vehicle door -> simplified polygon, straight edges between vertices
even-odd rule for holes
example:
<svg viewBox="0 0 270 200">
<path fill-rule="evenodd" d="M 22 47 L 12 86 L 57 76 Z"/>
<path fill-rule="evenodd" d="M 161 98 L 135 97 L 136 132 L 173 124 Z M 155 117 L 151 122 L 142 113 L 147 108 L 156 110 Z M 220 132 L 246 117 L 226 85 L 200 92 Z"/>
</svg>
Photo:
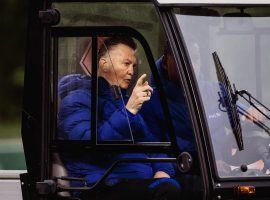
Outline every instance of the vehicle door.
<svg viewBox="0 0 270 200">
<path fill-rule="evenodd" d="M 99 2 L 77 1 L 54 1 L 36 1 L 30 4 L 28 43 L 25 83 L 23 122 L 23 138 L 28 174 L 20 175 L 23 183 L 23 198 L 69 198 L 73 190 L 81 191 L 98 189 L 100 183 L 109 176 L 119 163 L 126 162 L 136 163 L 145 162 L 153 163 L 158 162 L 166 162 L 173 163 L 179 179 L 183 186 L 184 195 L 188 198 L 199 199 L 204 199 L 205 192 L 201 177 L 200 166 L 197 157 L 197 146 L 193 133 L 193 127 L 189 118 L 189 110 L 185 93 L 180 82 L 171 91 L 167 90 L 171 84 L 166 81 L 167 72 L 162 71 L 161 62 L 164 51 L 164 45 L 171 52 L 170 42 L 168 43 L 153 3 L 145 1 L 115 2 L 109 1 Z M 138 78 L 143 74 L 147 74 L 147 81 L 154 89 L 155 103 L 156 107 L 144 107 L 141 114 L 145 121 L 150 133 L 154 135 L 146 140 L 137 138 L 136 131 L 132 130 L 127 112 L 122 123 L 129 127 L 124 139 L 100 139 L 99 130 L 103 119 L 100 115 L 103 100 L 104 90 L 100 90 L 104 85 L 98 81 L 98 52 L 107 37 L 131 36 L 137 44 L 137 65 L 134 69 L 134 74 L 127 92 L 123 93 L 119 88 L 113 88 L 119 108 L 125 107 L 126 99 L 131 93 Z M 77 156 L 90 153 L 104 156 L 104 161 L 110 158 L 111 152 L 124 153 L 138 153 L 142 152 L 147 154 L 164 153 L 169 156 L 155 159 L 138 157 L 115 160 L 114 165 L 108 165 L 101 179 L 97 180 L 95 185 L 76 188 L 70 186 L 70 181 L 77 181 L 83 183 L 84 180 L 69 176 L 64 162 L 60 155 L 67 154 Z M 78 114 L 79 118 L 85 120 L 86 128 L 93 134 L 76 137 L 67 137 L 61 132 L 62 114 L 61 106 L 65 104 L 64 97 L 79 87 L 86 89 L 90 94 L 86 119 L 83 118 L 84 113 Z M 84 79 L 87 85 L 69 84 L 71 80 Z M 179 71 L 174 67 L 175 75 L 178 76 Z M 75 134 L 80 131 L 76 130 Z"/>
</svg>

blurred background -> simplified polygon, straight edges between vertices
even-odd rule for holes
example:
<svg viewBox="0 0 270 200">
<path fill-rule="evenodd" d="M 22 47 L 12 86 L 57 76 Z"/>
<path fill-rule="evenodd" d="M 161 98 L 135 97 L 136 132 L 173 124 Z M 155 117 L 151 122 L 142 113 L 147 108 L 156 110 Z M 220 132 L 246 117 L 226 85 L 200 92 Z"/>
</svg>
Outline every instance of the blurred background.
<svg viewBox="0 0 270 200">
<path fill-rule="evenodd" d="M 22 95 L 23 94 L 24 72 L 24 67 L 26 43 L 27 11 L 27 1 L 17 0 L 1 0 L 0 13 L 0 22 L 1 26 L 0 37 L 1 42 L 0 55 L 0 130 L 0 170 L 22 170 L 26 168 L 24 158 L 20 132 Z"/>
</svg>

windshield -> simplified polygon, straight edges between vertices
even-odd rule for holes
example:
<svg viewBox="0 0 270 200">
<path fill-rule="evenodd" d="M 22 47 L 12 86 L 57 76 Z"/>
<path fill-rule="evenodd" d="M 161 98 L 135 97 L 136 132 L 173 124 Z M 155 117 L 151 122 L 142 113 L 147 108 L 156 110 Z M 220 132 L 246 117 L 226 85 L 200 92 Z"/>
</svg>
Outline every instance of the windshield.
<svg viewBox="0 0 270 200">
<path fill-rule="evenodd" d="M 175 15 L 180 27 L 189 55 L 190 60 L 194 71 L 202 100 L 210 134 L 212 148 L 216 162 L 216 169 L 220 177 L 243 177 L 266 176 L 270 174 L 269 170 L 270 166 L 269 151 L 270 139 L 269 132 L 270 122 L 269 118 L 270 96 L 269 90 L 270 84 L 269 73 L 270 75 L 270 16 L 270 12 L 268 8 L 211 8 L 201 7 L 199 8 L 178 8 L 174 9 Z M 242 91 L 237 94 L 236 90 Z"/>
</svg>

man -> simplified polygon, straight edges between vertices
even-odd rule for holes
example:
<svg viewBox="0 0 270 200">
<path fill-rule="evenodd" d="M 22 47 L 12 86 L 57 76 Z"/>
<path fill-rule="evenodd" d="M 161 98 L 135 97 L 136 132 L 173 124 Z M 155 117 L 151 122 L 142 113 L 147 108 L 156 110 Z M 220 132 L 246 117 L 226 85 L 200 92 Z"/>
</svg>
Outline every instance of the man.
<svg viewBox="0 0 270 200">
<path fill-rule="evenodd" d="M 134 72 L 134 67 L 136 64 L 136 44 L 131 37 L 112 37 L 105 40 L 98 53 L 98 92 L 97 113 L 98 117 L 97 130 L 97 142 L 116 140 L 150 141 L 153 137 L 139 112 L 142 106 L 145 102 L 150 100 L 153 89 L 144 80 L 146 76 L 145 73 L 139 78 L 129 98 L 126 95 L 126 90 L 130 85 Z M 96 199 L 150 199 L 178 199 L 180 186 L 177 182 L 169 178 L 174 175 L 173 166 L 168 163 L 122 163 L 110 174 L 99 193 L 96 195 Z M 59 93 L 61 100 L 59 115 L 58 129 L 60 138 L 70 140 L 88 140 L 96 133 L 91 133 L 91 80 L 88 76 L 74 75 L 70 75 L 61 79 L 59 83 Z M 113 152 L 109 154 L 92 152 L 94 154 L 84 155 L 62 155 L 62 158 L 68 170 L 69 176 L 85 178 L 88 185 L 92 185 L 99 180 L 108 168 L 116 161 L 122 158 L 146 158 L 150 156 L 142 153 L 132 154 L 117 154 Z M 114 92 L 119 93 L 119 98 L 114 97 Z M 73 186 L 81 186 L 76 183 L 72 183 Z"/>
</svg>

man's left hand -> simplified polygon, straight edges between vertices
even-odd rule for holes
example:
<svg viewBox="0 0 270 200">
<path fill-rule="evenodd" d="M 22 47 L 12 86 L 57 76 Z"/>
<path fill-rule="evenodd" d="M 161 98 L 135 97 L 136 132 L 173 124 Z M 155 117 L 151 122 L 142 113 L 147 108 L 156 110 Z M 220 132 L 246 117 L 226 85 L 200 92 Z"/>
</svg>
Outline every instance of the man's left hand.
<svg viewBox="0 0 270 200">
<path fill-rule="evenodd" d="M 159 171 L 155 173 L 154 178 L 170 178 L 170 176 L 166 173 L 162 171 Z"/>
</svg>

